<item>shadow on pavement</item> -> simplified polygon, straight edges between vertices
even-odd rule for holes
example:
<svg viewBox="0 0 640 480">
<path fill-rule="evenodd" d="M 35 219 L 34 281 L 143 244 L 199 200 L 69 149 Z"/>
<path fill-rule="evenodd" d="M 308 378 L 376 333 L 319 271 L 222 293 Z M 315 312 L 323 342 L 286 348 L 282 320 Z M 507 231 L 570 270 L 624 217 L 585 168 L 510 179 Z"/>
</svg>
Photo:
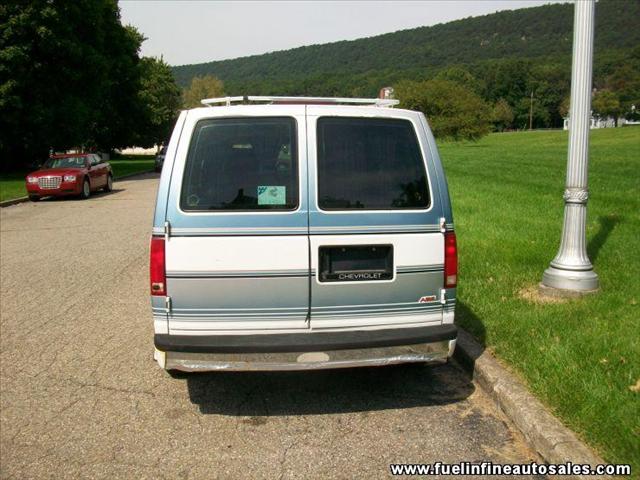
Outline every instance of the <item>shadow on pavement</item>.
<svg viewBox="0 0 640 480">
<path fill-rule="evenodd" d="M 235 372 L 190 374 L 186 375 L 190 401 L 199 406 L 201 413 L 249 416 L 324 414 L 384 410 L 454 403 L 463 400 L 473 393 L 474 389 L 470 376 L 455 361 L 444 365 L 404 365 L 384 367 L 298 372 Z"/>
<path fill-rule="evenodd" d="M 101 191 L 103 190 L 92 192 L 88 199 L 82 199 L 77 196 L 56 196 L 42 197 L 38 202 L 54 202 L 77 201 L 89 201 L 93 199 L 107 196 L 119 193 L 127 189 L 118 188 L 116 186 L 109 192 Z"/>
<path fill-rule="evenodd" d="M 464 302 L 458 301 L 456 305 L 456 310 L 455 323 L 459 326 L 458 339 L 458 343 L 454 355 L 464 369 L 471 375 L 474 370 L 475 362 L 482 354 L 486 347 L 486 329 L 481 319 Z M 460 347 L 464 344 L 464 348 Z"/>
<path fill-rule="evenodd" d="M 460 362 L 452 361 L 444 365 L 427 365 L 413 364 L 384 367 L 298 372 L 221 372 L 194 374 L 176 374 L 177 378 L 186 378 L 190 400 L 197 405 L 202 413 L 247 416 L 291 415 L 308 414 L 325 414 L 409 408 L 422 406 L 452 404 L 465 399 L 472 394 L 475 388 L 472 380 L 473 364 L 484 350 L 486 331 L 482 322 L 464 302 L 458 302 L 456 309 L 456 323 L 473 334 L 480 344 L 478 348 L 468 350 L 471 356 L 455 355 Z"/>
<path fill-rule="evenodd" d="M 473 335 L 478 342 L 484 347 L 486 343 L 486 330 L 484 325 L 478 316 L 463 302 L 458 300 L 456 304 L 455 318 L 455 322 L 457 325 Z"/>
</svg>

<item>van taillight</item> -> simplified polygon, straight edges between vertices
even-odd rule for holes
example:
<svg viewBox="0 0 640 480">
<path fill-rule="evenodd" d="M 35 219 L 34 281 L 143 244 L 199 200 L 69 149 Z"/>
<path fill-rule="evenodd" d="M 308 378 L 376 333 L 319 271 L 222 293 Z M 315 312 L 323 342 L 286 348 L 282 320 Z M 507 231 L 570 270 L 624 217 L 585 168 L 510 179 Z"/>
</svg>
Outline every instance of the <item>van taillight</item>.
<svg viewBox="0 0 640 480">
<path fill-rule="evenodd" d="M 150 283 L 151 295 L 160 296 L 166 296 L 166 282 L 165 259 L 165 239 L 162 237 L 151 237 L 150 254 Z"/>
<path fill-rule="evenodd" d="M 444 236 L 445 252 L 444 272 L 445 288 L 452 288 L 457 286 L 457 274 L 458 266 L 456 237 L 455 232 L 445 232 Z"/>
</svg>

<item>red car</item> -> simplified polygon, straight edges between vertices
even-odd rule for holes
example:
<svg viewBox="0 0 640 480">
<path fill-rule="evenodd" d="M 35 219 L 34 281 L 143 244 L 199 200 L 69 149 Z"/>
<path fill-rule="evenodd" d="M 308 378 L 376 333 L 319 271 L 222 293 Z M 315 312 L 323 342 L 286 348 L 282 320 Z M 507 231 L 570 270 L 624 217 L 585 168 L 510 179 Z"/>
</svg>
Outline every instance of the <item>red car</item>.
<svg viewBox="0 0 640 480">
<path fill-rule="evenodd" d="M 26 187 L 30 201 L 38 201 L 41 197 L 50 196 L 78 196 L 85 199 L 89 197 L 92 192 L 102 189 L 107 192 L 112 190 L 113 184 L 113 176 L 110 164 L 102 160 L 98 154 L 81 153 L 77 154 L 63 154 L 51 156 L 40 169 L 26 176 Z"/>
</svg>

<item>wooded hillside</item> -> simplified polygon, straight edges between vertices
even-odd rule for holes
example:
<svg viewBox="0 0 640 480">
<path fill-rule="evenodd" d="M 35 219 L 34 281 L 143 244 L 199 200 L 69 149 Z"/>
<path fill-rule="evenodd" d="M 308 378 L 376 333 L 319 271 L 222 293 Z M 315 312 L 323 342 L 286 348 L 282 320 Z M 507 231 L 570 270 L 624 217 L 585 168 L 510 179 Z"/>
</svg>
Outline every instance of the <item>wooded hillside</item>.
<svg viewBox="0 0 640 480">
<path fill-rule="evenodd" d="M 569 67 L 572 40 L 573 4 L 555 4 L 546 6 L 499 12 L 493 14 L 355 40 L 308 46 L 282 51 L 235 59 L 175 67 L 173 71 L 179 85 L 186 87 L 195 75 L 214 75 L 224 81 L 228 94 L 272 94 L 375 95 L 380 87 L 404 79 L 418 80 L 431 77 L 442 67 L 457 64 L 473 65 L 499 59 L 537 59 L 541 62 L 562 63 Z M 640 0 L 600 0 L 596 8 L 596 61 L 608 56 L 611 50 L 628 50 L 640 44 L 640 31 L 635 24 L 640 16 Z M 372 8 L 363 3 L 361 8 Z"/>
</svg>

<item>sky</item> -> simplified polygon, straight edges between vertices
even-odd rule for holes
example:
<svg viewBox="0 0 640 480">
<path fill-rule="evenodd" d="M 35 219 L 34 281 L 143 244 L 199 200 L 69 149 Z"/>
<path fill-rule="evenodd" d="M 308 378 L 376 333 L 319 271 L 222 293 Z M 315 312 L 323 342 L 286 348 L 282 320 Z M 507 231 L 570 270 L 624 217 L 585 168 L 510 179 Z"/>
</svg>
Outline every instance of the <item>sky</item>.
<svg viewBox="0 0 640 480">
<path fill-rule="evenodd" d="M 161 57 L 172 66 L 233 58 L 310 45 L 366 37 L 421 26 L 427 26 L 473 16 L 558 2 L 560 0 L 505 0 L 357 1 L 231 1 L 119 0 L 122 23 L 133 25 L 148 38 L 142 45 L 142 55 Z"/>
</svg>

